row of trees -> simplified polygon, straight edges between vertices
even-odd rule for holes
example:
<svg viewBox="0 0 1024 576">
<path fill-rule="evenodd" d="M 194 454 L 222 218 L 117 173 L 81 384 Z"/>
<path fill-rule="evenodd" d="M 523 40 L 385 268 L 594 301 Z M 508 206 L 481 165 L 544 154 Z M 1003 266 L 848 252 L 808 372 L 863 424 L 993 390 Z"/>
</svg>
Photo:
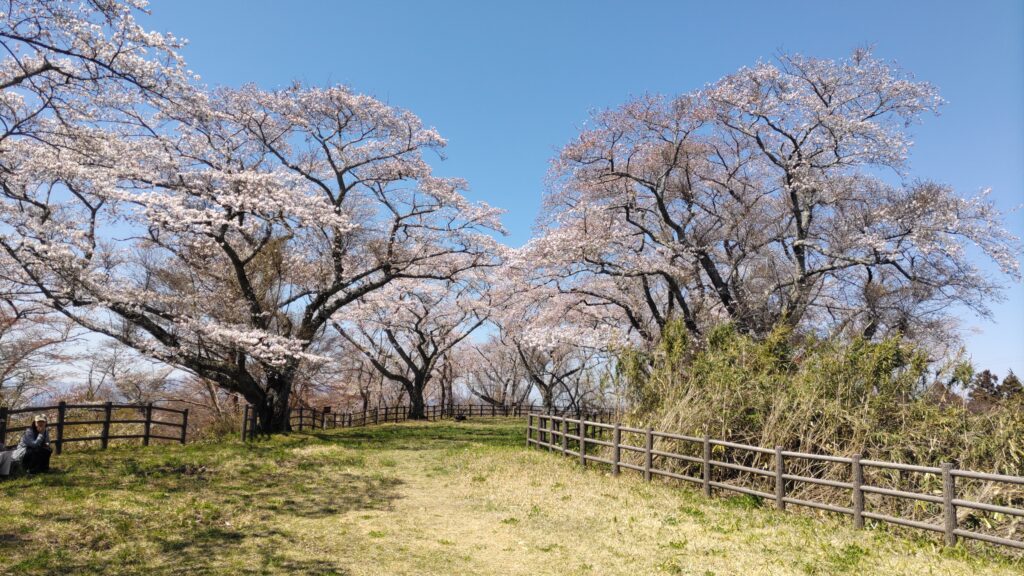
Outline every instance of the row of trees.
<svg viewBox="0 0 1024 576">
<path fill-rule="evenodd" d="M 341 87 L 292 87 L 269 91 L 254 86 L 209 90 L 195 82 L 177 53 L 180 43 L 171 36 L 142 31 L 133 18 L 137 2 L 10 1 L 0 34 L 6 54 L 0 78 L 4 99 L 0 112 L 4 133 L 0 136 L 3 267 L 13 318 L 39 310 L 241 396 L 257 407 L 262 428 L 283 430 L 292 392 L 353 353 L 406 390 L 415 417 L 422 414 L 424 389 L 452 349 L 491 317 L 486 272 L 500 264 L 502 249 L 489 234 L 501 231 L 497 210 L 463 198 L 464 181 L 434 176 L 425 156 L 440 152 L 446 142 L 411 113 Z"/>
<path fill-rule="evenodd" d="M 763 339 L 779 326 L 824 337 L 878 339 L 897 335 L 936 347 L 951 340 L 951 307 L 964 305 L 984 315 L 1000 284 L 975 263 L 981 253 L 1016 280 L 1018 242 L 1001 227 L 1001 214 L 982 197 L 965 199 L 945 185 L 911 178 L 906 169 L 909 124 L 941 104 L 935 90 L 862 51 L 841 62 L 792 56 L 739 71 L 697 92 L 670 98 L 647 96 L 595 115 L 591 125 L 557 155 L 537 237 L 519 250 L 500 244 L 500 210 L 465 199 L 463 180 L 435 176 L 428 159 L 440 156 L 446 141 L 411 113 L 342 87 L 210 88 L 198 84 L 178 54 L 182 43 L 171 36 L 142 30 L 134 19 L 141 1 L 8 0 L 0 27 L 5 56 L 0 67 L 0 267 L 4 288 L 4 336 L 26 344 L 15 379 L 31 383 L 33 364 L 61 351 L 71 329 L 99 335 L 181 374 L 255 405 L 262 430 L 283 430 L 292 396 L 336 393 L 339 384 L 366 404 L 375 388 L 401 391 L 416 418 L 434 389 L 447 401 L 465 390 L 490 403 L 518 403 L 535 394 L 545 403 L 584 406 L 616 390 L 623 351 L 654 352 L 666 328 L 679 321 L 696 347 L 715 325 L 731 322 L 741 333 Z M 39 337 L 39 319 L 65 327 L 53 341 Z"/>
</svg>

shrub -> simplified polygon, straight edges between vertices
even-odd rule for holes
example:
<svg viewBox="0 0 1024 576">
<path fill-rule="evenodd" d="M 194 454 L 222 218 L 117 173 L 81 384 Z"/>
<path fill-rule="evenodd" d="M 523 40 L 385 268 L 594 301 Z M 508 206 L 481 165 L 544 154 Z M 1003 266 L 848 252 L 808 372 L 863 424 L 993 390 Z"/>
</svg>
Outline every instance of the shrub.
<svg viewBox="0 0 1024 576">
<path fill-rule="evenodd" d="M 699 347 L 688 345 L 683 330 L 666 330 L 666 337 L 653 353 L 631 351 L 622 355 L 619 362 L 635 409 L 630 418 L 658 429 L 699 436 L 706 432 L 713 438 L 764 447 L 782 446 L 786 450 L 844 456 L 860 453 L 864 458 L 932 466 L 951 461 L 959 468 L 1015 475 L 1024 475 L 1024 403 L 1018 394 L 982 412 L 969 410 L 964 399 L 952 391 L 953 384 L 970 381 L 970 368 L 958 367 L 949 383 L 936 382 L 925 353 L 896 337 L 874 342 L 859 339 L 843 342 L 795 334 L 781 327 L 760 341 L 739 333 L 729 324 L 713 329 Z M 927 493 L 940 488 L 939 479 L 930 475 L 871 469 L 867 483 Z M 1024 493 L 977 482 L 961 482 L 960 496 L 1017 506 L 1024 502 Z M 786 461 L 790 473 L 849 481 L 849 466 L 793 459 Z M 927 518 L 940 513 L 934 505 L 879 498 L 869 501 L 869 506 L 910 517 Z M 797 493 L 849 506 L 849 492 L 803 484 L 792 487 Z M 773 470 L 769 456 L 732 450 L 726 457 L 748 466 Z M 965 522 L 992 523 L 991 519 L 962 510 Z M 743 481 L 773 491 L 759 478 L 743 477 Z"/>
</svg>

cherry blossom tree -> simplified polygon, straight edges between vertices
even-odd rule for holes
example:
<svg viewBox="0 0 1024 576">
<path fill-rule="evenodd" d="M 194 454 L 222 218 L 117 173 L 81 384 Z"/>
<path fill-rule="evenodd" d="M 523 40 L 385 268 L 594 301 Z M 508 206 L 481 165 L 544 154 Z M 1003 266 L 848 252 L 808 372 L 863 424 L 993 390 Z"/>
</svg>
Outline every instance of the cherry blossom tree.
<svg viewBox="0 0 1024 576">
<path fill-rule="evenodd" d="M 74 338 L 74 325 L 48 313 L 44 308 L 6 298 L 0 305 L 0 405 L 18 408 L 55 392 L 54 380 L 61 376 L 60 366 L 69 360 L 69 356 L 62 348 Z"/>
<path fill-rule="evenodd" d="M 493 335 L 485 342 L 468 346 L 460 350 L 459 362 L 464 368 L 463 382 L 470 393 L 477 398 L 491 405 L 504 406 L 520 405 L 526 402 L 534 386 L 527 376 L 518 350 L 499 333 Z"/>
<path fill-rule="evenodd" d="M 349 387 L 354 388 L 359 399 L 358 409 L 364 411 L 370 410 L 375 394 L 378 404 L 383 395 L 385 378 L 363 355 L 361 351 L 353 347 L 342 356 L 345 365 L 344 381 Z"/>
<path fill-rule="evenodd" d="M 626 344 L 625 331 L 608 320 L 604 306 L 591 307 L 576 294 L 563 293 L 549 285 L 535 285 L 533 264 L 522 250 L 509 255 L 492 288 L 493 297 L 503 304 L 494 311 L 493 320 L 500 330 L 486 346 L 479 347 L 477 351 L 481 358 L 475 369 L 475 377 L 468 381 L 479 397 L 483 393 L 513 395 L 519 390 L 525 400 L 535 388 L 545 409 L 551 411 L 557 405 L 579 408 L 582 400 L 589 395 L 592 371 L 608 353 Z M 503 377 L 498 371 L 506 371 L 505 378 L 521 378 L 521 383 L 508 381 L 503 388 L 498 382 Z"/>
<path fill-rule="evenodd" d="M 391 283 L 387 288 L 365 296 L 336 315 L 333 328 L 362 353 L 366 359 L 386 378 L 402 385 L 409 398 L 409 419 L 422 419 L 426 417 L 424 395 L 429 384 L 439 376 L 448 355 L 475 330 L 486 323 L 490 307 L 484 296 L 478 269 L 447 281 L 406 280 Z"/>
<path fill-rule="evenodd" d="M 170 101 L 190 91 L 190 77 L 176 51 L 182 44 L 172 36 L 144 31 L 132 18 L 146 7 L 144 1 L 7 0 L 0 7 L 0 45 L 4 54 L 0 64 L 0 191 L 5 199 L 0 211 L 6 215 L 9 205 L 33 201 L 22 194 L 21 183 L 32 150 L 50 146 L 56 156 L 68 143 L 68 131 L 110 122 L 130 123 L 138 106 Z M 70 357 L 59 349 L 71 335 L 71 325 L 47 313 L 40 303 L 40 293 L 19 274 L 19 267 L 4 250 L 0 250 L 3 283 L 0 292 L 5 304 L 2 308 L 3 381 L 10 402 L 18 402 L 39 393 L 52 392 L 49 381 L 56 377 L 53 368 Z M 14 237 L 20 232 L 6 227 L 0 229 L 4 237 Z M 14 222 L 4 218 L 2 227 Z"/>
<path fill-rule="evenodd" d="M 67 144 L 63 128 L 107 122 L 128 122 L 136 113 L 140 103 L 151 105 L 180 99 L 190 93 L 193 76 L 186 70 L 177 51 L 183 43 L 170 35 L 144 31 L 132 17 L 145 8 L 145 0 L 6 0 L 0 8 L 0 42 L 4 56 L 0 66 L 0 179 L 17 170 L 18 147 L 24 143 L 44 142 L 56 147 Z"/>
<path fill-rule="evenodd" d="M 764 336 L 780 323 L 819 333 L 878 338 L 897 332 L 913 338 L 947 326 L 951 306 L 962 305 L 986 315 L 988 303 L 999 296 L 999 282 L 984 272 L 967 252 L 969 246 L 991 259 L 1007 276 L 1018 281 L 1019 242 L 1002 227 L 1001 215 L 983 195 L 966 199 L 947 186 L 909 176 L 906 162 L 910 139 L 907 128 L 924 113 L 935 111 L 941 103 L 935 89 L 860 49 L 844 61 L 831 61 L 788 55 L 738 71 L 701 90 L 673 98 L 646 96 L 600 114 L 555 160 L 542 233 L 525 248 L 521 260 L 539 263 L 535 281 L 577 298 L 581 304 L 602 308 L 642 342 L 656 341 L 667 322 L 679 319 L 695 339 L 717 322 L 731 321 L 743 332 Z"/>
<path fill-rule="evenodd" d="M 9 181 L 3 219 L 10 232 L 0 237 L 4 249 L 49 306 L 86 327 L 162 361 L 208 379 L 254 403 L 263 430 L 284 430 L 291 390 L 302 363 L 318 361 L 308 351 L 335 312 L 398 278 L 446 279 L 491 258 L 493 242 L 483 231 L 500 229 L 495 209 L 467 202 L 460 193 L 463 181 L 434 177 L 422 154 L 442 149 L 444 140 L 410 113 L 340 87 L 322 89 L 295 87 L 268 93 L 252 87 L 192 95 L 186 104 L 169 102 L 152 118 L 137 117 L 130 128 L 67 127 L 68 148 L 26 144 L 18 171 Z"/>
</svg>

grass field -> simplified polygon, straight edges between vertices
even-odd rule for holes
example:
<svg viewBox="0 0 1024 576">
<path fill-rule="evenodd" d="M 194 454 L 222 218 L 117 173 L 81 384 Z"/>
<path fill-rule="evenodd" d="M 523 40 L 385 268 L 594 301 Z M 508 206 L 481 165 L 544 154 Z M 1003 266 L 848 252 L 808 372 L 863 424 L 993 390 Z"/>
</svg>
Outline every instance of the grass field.
<svg viewBox="0 0 1024 576">
<path fill-rule="evenodd" d="M 114 449 L 104 452 L 71 452 L 54 459 L 55 473 L 0 482 L 0 574 L 521 574 L 654 574 L 707 575 L 1022 574 L 1024 564 L 989 550 L 944 549 L 930 541 L 896 538 L 882 531 L 855 531 L 835 520 L 777 513 L 745 498 L 706 500 L 695 491 L 659 482 L 646 484 L 634 473 L 615 478 L 598 469 L 582 470 L 571 460 L 524 447 L 523 421 L 497 419 L 454 423 L 416 423 L 283 436 L 248 447 L 238 441 Z"/>
</svg>

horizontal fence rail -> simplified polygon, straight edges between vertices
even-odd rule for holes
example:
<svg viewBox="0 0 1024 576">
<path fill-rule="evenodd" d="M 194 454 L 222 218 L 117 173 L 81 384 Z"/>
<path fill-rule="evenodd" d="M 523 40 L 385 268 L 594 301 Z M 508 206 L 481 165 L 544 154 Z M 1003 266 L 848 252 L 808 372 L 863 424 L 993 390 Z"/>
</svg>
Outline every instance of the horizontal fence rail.
<svg viewBox="0 0 1024 576">
<path fill-rule="evenodd" d="M 959 483 L 970 481 L 991 483 L 994 487 L 987 493 L 1012 495 L 1016 487 L 1024 487 L 1024 477 L 959 470 L 949 463 L 934 467 L 862 459 L 860 455 L 845 457 L 788 451 L 781 447 L 767 448 L 714 439 L 656 431 L 650 428 L 634 428 L 615 423 L 531 412 L 527 416 L 526 447 L 539 447 L 578 459 L 582 466 L 597 462 L 609 466 L 614 477 L 623 469 L 639 471 L 648 482 L 655 476 L 667 477 L 700 486 L 705 496 L 710 497 L 715 489 L 735 492 L 773 501 L 779 510 L 795 505 L 851 516 L 855 528 L 863 528 L 865 519 L 943 534 L 946 545 L 955 545 L 960 537 L 1024 550 L 1019 522 L 1011 522 L 1005 536 L 969 530 L 960 525 L 958 513 L 966 509 L 1014 518 L 1024 518 L 1024 491 L 1017 490 L 1017 496 L 1006 497 L 1004 503 L 979 502 L 960 497 Z M 933 506 L 939 511 L 930 522 L 867 510 L 867 497 L 902 499 Z M 895 471 L 899 479 L 909 475 L 925 475 L 935 481 L 936 488 L 931 494 L 874 485 L 866 481 L 866 472 Z M 846 472 L 844 480 L 789 474 L 786 468 L 796 460 L 842 467 Z M 808 484 L 847 493 L 849 505 L 792 497 L 796 487 Z M 726 461 L 722 455 L 730 450 L 757 456 L 747 460 L 762 463 L 762 467 Z M 762 484 L 754 487 L 738 485 L 729 481 L 744 473 Z M 659 449 L 668 444 L 675 444 L 675 451 Z M 678 464 L 674 470 L 665 469 L 670 461 Z"/>
<path fill-rule="evenodd" d="M 56 453 L 61 454 L 66 443 L 93 443 L 106 450 L 112 440 L 141 439 L 143 446 L 148 446 L 151 440 L 175 441 L 184 444 L 186 440 L 189 409 L 181 410 L 150 404 L 127 404 L 110 402 L 95 404 L 70 404 L 62 401 L 55 405 L 26 407 L 16 409 L 0 408 L 0 447 L 7 449 L 15 447 L 36 414 L 46 415 L 52 444 Z"/>
<path fill-rule="evenodd" d="M 362 411 L 334 412 L 331 407 L 314 408 L 308 407 L 289 408 L 288 419 L 290 429 L 294 431 L 307 431 L 366 426 L 387 423 L 396 423 L 408 420 L 409 406 L 396 406 L 376 408 Z M 522 417 L 538 408 L 531 405 L 464 404 L 451 406 L 425 406 L 424 411 L 425 418 L 432 421 L 446 418 L 457 419 L 468 417 Z M 255 440 L 257 433 L 257 414 L 253 406 L 247 404 L 244 408 L 241 431 L 241 440 Z M 552 408 L 551 414 L 573 414 L 577 417 L 592 418 L 602 420 L 610 420 L 614 416 L 614 412 L 609 410 L 576 410 L 569 408 Z"/>
</svg>

